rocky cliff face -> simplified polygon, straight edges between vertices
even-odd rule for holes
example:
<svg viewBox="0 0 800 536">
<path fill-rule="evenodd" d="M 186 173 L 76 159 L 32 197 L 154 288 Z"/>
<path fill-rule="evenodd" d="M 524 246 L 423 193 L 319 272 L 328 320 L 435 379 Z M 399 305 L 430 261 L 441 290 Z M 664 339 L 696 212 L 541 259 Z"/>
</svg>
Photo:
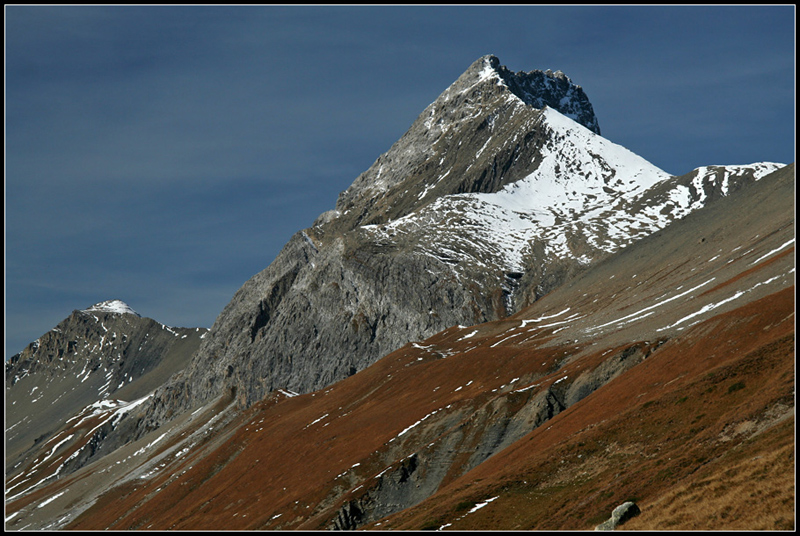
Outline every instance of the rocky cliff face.
<svg viewBox="0 0 800 536">
<path fill-rule="evenodd" d="M 442 210 L 435 202 L 451 195 L 494 192 L 529 175 L 540 163 L 551 132 L 545 126 L 544 108 L 550 105 L 599 132 L 591 105 L 582 90 L 561 73 L 546 72 L 514 73 L 499 65 L 499 59 L 489 56 L 479 59 L 418 117 L 407 133 L 341 194 L 334 210 L 322 215 L 312 227 L 294 236 L 271 266 L 246 283 L 219 317 L 184 383 L 192 401 L 203 400 L 234 387 L 243 405 L 249 405 L 277 387 L 306 393 L 348 376 L 410 340 L 423 338 L 455 324 L 473 324 L 503 317 L 514 309 L 508 297 L 521 275 L 521 268 L 504 261 L 489 237 L 479 237 L 484 247 L 475 247 L 463 242 L 461 215 L 468 217 L 457 206 Z M 398 230 L 386 228 L 401 221 L 407 224 Z M 430 231 L 450 234 L 432 237 Z M 480 222 L 484 229 L 493 222 Z"/>
</svg>

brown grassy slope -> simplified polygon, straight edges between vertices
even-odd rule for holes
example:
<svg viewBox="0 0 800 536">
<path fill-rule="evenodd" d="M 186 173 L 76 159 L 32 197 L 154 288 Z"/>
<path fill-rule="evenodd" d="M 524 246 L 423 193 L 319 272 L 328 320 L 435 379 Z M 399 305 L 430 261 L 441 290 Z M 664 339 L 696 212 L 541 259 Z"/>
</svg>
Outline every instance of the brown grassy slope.
<svg viewBox="0 0 800 536">
<path fill-rule="evenodd" d="M 696 326 L 676 340 L 669 341 L 644 362 L 465 476 L 453 475 L 451 484 L 430 500 L 390 521 L 388 527 L 419 528 L 449 522 L 467 528 L 584 528 L 603 519 L 615 505 L 628 497 L 654 501 L 699 468 L 725 465 L 722 456 L 745 437 L 734 430 L 753 430 L 792 404 L 792 328 L 793 292 L 791 288 L 769 298 Z M 265 402 L 254 409 L 232 439 L 147 501 L 161 480 L 136 490 L 117 489 L 69 528 L 312 528 L 322 528 L 350 489 L 370 485 L 372 478 L 409 452 L 389 452 L 391 440 L 404 428 L 446 405 L 481 407 L 476 401 L 501 396 L 493 391 L 520 373 L 544 378 L 555 351 L 477 351 L 442 359 L 410 346 L 330 389 L 313 395 Z M 495 324 L 485 326 L 487 347 L 501 339 L 505 331 Z M 498 494 L 500 498 L 484 508 L 459 520 L 474 504 Z M 420 449 L 422 437 L 409 438 L 408 450 Z M 442 347 L 458 330 L 437 337 Z M 494 508 L 509 510 L 483 520 Z"/>
<path fill-rule="evenodd" d="M 589 529 L 608 518 L 612 509 L 627 499 L 636 499 L 644 513 L 626 527 L 644 529 L 782 529 L 794 527 L 793 393 L 794 389 L 794 288 L 788 289 L 700 324 L 665 345 L 651 357 L 486 462 L 418 506 L 383 520 L 378 527 L 398 529 L 438 528 L 444 525 L 456 529 Z M 492 502 L 469 514 L 470 508 L 496 496 Z M 748 474 L 762 478 L 757 486 L 747 480 Z M 753 512 L 769 512 L 768 516 L 755 516 Z"/>
<path fill-rule="evenodd" d="M 459 409 L 473 404 L 518 375 L 540 374 L 553 366 L 551 352 L 544 355 L 477 351 L 460 358 L 438 358 L 429 351 L 409 346 L 389 356 L 376 365 L 322 392 L 257 405 L 248 413 L 239 430 L 224 446 L 206 459 L 199 460 L 174 483 L 160 490 L 157 500 L 145 500 L 159 482 L 155 482 L 134 491 L 126 490 L 124 501 L 119 490 L 113 491 L 100 507 L 89 510 L 69 528 L 166 528 L 189 529 L 215 527 L 238 529 L 262 527 L 278 514 L 283 525 L 306 522 L 318 510 L 324 511 L 326 498 L 344 481 L 337 477 L 360 463 L 349 487 L 369 483 L 372 478 L 408 454 L 402 441 L 393 442 L 400 432 L 434 411 L 450 406 L 455 419 L 461 420 Z M 421 445 L 412 441 L 406 449 L 412 452 Z"/>
<path fill-rule="evenodd" d="M 687 482 L 679 484 L 647 505 L 642 515 L 622 526 L 627 530 L 672 529 L 679 530 L 714 530 L 720 527 L 730 530 L 794 530 L 796 521 L 794 516 L 795 494 L 794 426 L 791 419 L 785 419 L 774 427 L 742 443 L 739 449 L 730 452 L 723 462 L 705 468 Z"/>
</svg>

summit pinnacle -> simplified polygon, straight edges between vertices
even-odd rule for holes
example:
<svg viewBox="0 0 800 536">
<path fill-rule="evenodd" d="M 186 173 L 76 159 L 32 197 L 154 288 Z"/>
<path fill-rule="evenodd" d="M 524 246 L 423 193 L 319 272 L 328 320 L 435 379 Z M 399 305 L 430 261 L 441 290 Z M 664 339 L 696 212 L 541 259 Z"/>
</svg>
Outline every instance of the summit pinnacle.
<svg viewBox="0 0 800 536">
<path fill-rule="evenodd" d="M 513 72 L 501 65 L 497 57 L 488 55 L 478 59 L 432 103 L 423 111 L 405 134 L 346 190 L 340 196 L 335 210 L 322 219 L 329 221 L 335 217 L 340 232 L 363 224 L 380 224 L 402 217 L 443 196 L 464 193 L 493 193 L 529 174 L 538 162 L 538 154 L 544 135 L 538 124 L 546 109 L 554 110 L 598 135 L 599 127 L 590 102 L 581 88 L 574 85 L 564 73 L 547 71 Z"/>
<path fill-rule="evenodd" d="M 473 63 L 463 76 L 472 76 L 476 74 L 482 79 L 495 78 L 499 85 L 503 86 L 526 104 L 537 109 L 549 107 L 572 119 L 595 133 L 600 134 L 599 124 L 587 95 L 579 85 L 575 85 L 569 77 L 559 70 L 554 72 L 550 69 L 515 72 L 500 64 L 500 60 L 495 55 L 486 55 Z"/>
</svg>

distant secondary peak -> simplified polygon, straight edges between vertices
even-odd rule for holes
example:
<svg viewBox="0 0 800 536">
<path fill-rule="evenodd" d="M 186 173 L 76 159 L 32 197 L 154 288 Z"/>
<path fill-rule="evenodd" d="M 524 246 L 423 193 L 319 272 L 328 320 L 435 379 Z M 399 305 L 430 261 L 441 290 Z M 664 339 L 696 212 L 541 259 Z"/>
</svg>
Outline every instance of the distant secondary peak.
<svg viewBox="0 0 800 536">
<path fill-rule="evenodd" d="M 600 135 L 600 128 L 592 106 L 581 86 L 574 84 L 570 78 L 560 70 L 538 70 L 514 72 L 500 64 L 500 60 L 495 55 L 486 55 L 474 62 L 467 71 L 481 80 L 496 78 L 524 103 L 535 108 L 541 109 L 547 106 L 576 121 L 595 133 Z"/>
<path fill-rule="evenodd" d="M 120 314 L 132 314 L 137 316 L 141 316 L 124 302 L 120 300 L 108 300 L 96 304 L 82 311 L 85 312 L 100 312 Z"/>
</svg>

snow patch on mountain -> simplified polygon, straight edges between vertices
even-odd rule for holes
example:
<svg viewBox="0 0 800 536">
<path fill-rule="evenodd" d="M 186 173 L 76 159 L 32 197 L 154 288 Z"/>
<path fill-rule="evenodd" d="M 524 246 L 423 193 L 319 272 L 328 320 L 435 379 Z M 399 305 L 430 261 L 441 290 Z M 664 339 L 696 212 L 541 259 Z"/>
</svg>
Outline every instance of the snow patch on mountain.
<svg viewBox="0 0 800 536">
<path fill-rule="evenodd" d="M 100 302 L 82 311 L 87 313 L 92 312 L 101 312 L 119 314 L 133 314 L 137 316 L 141 316 L 128 305 L 124 302 L 120 300 L 114 299 Z"/>
<path fill-rule="evenodd" d="M 488 266 L 499 264 L 505 271 L 522 270 L 524 257 L 535 242 L 542 242 L 549 256 L 584 258 L 570 243 L 570 236 L 583 236 L 595 250 L 614 251 L 641 234 L 651 232 L 667 222 L 626 212 L 632 201 L 654 184 L 669 179 L 669 175 L 628 150 L 605 139 L 547 106 L 543 111 L 543 127 L 550 130 L 549 140 L 542 152 L 543 159 L 536 170 L 524 179 L 508 185 L 497 193 L 474 193 L 443 196 L 421 210 L 383 226 L 389 233 L 424 232 L 431 221 L 452 221 L 452 225 L 436 226 L 446 235 L 420 242 L 431 245 L 426 253 L 434 256 L 479 262 Z M 366 226 L 371 231 L 378 232 L 378 227 Z"/>
<path fill-rule="evenodd" d="M 754 180 L 757 181 L 784 166 L 784 164 L 769 162 L 761 162 L 747 165 L 709 166 L 703 166 L 694 170 L 694 177 L 688 185 L 678 185 L 669 192 L 669 202 L 665 204 L 649 206 L 644 208 L 645 213 L 653 214 L 657 211 L 662 211 L 668 205 L 673 219 L 680 219 L 707 203 L 710 192 L 718 188 L 722 196 L 728 195 L 732 181 L 745 175 L 752 174 Z"/>
<path fill-rule="evenodd" d="M 487 269 L 498 267 L 507 272 L 524 272 L 526 258 L 538 244 L 546 257 L 575 260 L 587 265 L 600 255 L 614 252 L 637 240 L 664 228 L 670 223 L 705 205 L 710 199 L 708 192 L 716 188 L 726 196 L 732 178 L 752 172 L 757 180 L 784 165 L 766 162 L 742 166 L 710 166 L 697 169 L 690 185 L 669 184 L 677 179 L 625 148 L 606 139 L 552 108 L 545 106 L 542 112 L 542 128 L 548 129 L 547 141 L 541 152 L 541 161 L 534 172 L 494 193 L 467 193 L 442 196 L 420 210 L 382 225 L 368 225 L 361 228 L 382 240 L 405 234 L 417 235 L 421 253 L 450 264 L 458 275 L 461 265 L 478 264 Z M 654 196 L 655 186 L 667 186 L 666 195 Z M 482 76 L 488 77 L 492 74 L 487 68 Z"/>
<path fill-rule="evenodd" d="M 488 216 L 480 225 L 485 238 L 502 245 L 508 269 L 521 268 L 523 253 L 534 240 L 544 240 L 551 255 L 558 257 L 578 257 L 567 242 L 570 235 L 583 234 L 594 247 L 607 251 L 613 251 L 640 233 L 642 227 L 648 229 L 658 222 L 625 211 L 635 199 L 656 183 L 667 179 L 671 176 L 628 150 L 605 139 L 549 107 L 543 110 L 545 124 L 551 131 L 550 140 L 543 151 L 543 159 L 536 171 L 524 179 L 509 185 L 497 193 L 467 194 L 476 204 L 475 217 Z M 609 224 L 614 240 L 602 240 L 602 228 Z"/>
</svg>

